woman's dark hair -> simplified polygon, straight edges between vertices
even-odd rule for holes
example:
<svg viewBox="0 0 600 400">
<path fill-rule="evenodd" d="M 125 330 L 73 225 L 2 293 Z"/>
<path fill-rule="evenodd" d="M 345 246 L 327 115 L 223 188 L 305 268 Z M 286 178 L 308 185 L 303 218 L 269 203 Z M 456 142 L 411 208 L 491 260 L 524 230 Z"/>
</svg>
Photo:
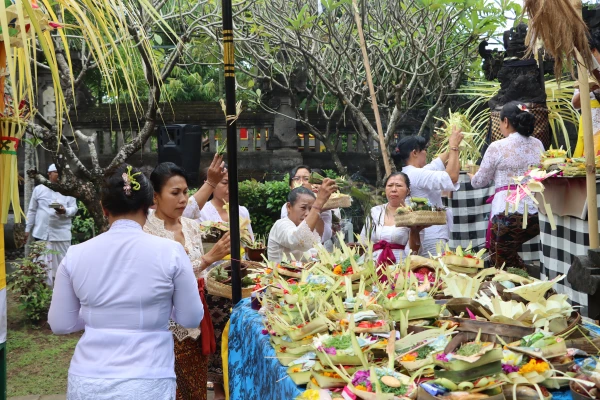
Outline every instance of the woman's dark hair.
<svg viewBox="0 0 600 400">
<path fill-rule="evenodd" d="M 408 175 L 403 172 L 399 171 L 398 171 L 391 174 L 385 179 L 384 184 L 384 188 L 386 187 L 390 178 L 397 176 L 402 176 L 404 180 L 408 190 L 410 190 L 410 180 L 408 176 Z"/>
<path fill-rule="evenodd" d="M 325 173 L 322 169 L 318 168 L 314 168 L 310 169 L 310 170 L 312 174 L 312 172 L 316 173 L 325 178 L 326 177 L 327 177 Z"/>
<path fill-rule="evenodd" d="M 600 31 L 595 31 L 590 35 L 588 39 L 591 51 L 592 50 L 596 50 L 600 52 Z"/>
<path fill-rule="evenodd" d="M 101 201 L 102 205 L 108 212 L 114 216 L 118 216 L 134 212 L 142 209 L 146 215 L 149 208 L 153 203 L 153 188 L 151 183 L 139 169 L 132 167 L 130 173 L 131 176 L 136 175 L 132 178 L 139 184 L 139 189 L 136 190 L 136 185 L 133 184 L 129 195 L 124 189 L 125 183 L 122 175 L 128 173 L 129 164 L 122 164 L 104 173 L 104 181 L 101 190 Z"/>
<path fill-rule="evenodd" d="M 188 178 L 186 171 L 182 168 L 175 164 L 171 162 L 164 162 L 157 165 L 152 172 L 150 176 L 150 179 L 156 193 L 160 193 L 166 183 L 171 177 L 176 176 L 180 176 L 184 178 L 187 184 Z"/>
<path fill-rule="evenodd" d="M 290 187 L 292 184 L 292 180 L 295 176 L 299 169 L 305 169 L 309 171 L 309 173 L 313 171 L 311 169 L 309 166 L 305 165 L 301 165 L 294 167 L 290 172 L 289 179 L 288 177 L 289 182 L 288 183 Z"/>
<path fill-rule="evenodd" d="M 426 149 L 428 144 L 428 140 L 421 136 L 413 135 L 403 137 L 397 144 L 393 157 L 397 164 L 406 164 L 406 162 L 409 158 L 412 151 L 415 150 L 419 152 Z"/>
<path fill-rule="evenodd" d="M 533 135 L 535 124 L 535 116 L 528 110 L 524 104 L 516 101 L 512 101 L 504 105 L 500 113 L 500 120 L 503 121 L 506 117 L 512 127 L 520 134 L 526 137 Z"/>
<path fill-rule="evenodd" d="M 316 198 L 315 194 L 310 190 L 305 187 L 301 186 L 290 191 L 288 195 L 287 201 L 293 206 L 301 195 L 308 195 L 312 197 L 312 198 Z"/>
</svg>

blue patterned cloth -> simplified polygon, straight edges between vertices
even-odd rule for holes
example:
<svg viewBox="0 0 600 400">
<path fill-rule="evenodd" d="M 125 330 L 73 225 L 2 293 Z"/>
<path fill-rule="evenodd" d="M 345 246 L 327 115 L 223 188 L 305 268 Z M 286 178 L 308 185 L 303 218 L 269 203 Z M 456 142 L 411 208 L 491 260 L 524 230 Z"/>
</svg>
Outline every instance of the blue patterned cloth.
<svg viewBox="0 0 600 400">
<path fill-rule="evenodd" d="M 302 393 L 304 389 L 294 384 L 286 372 L 287 368 L 283 367 L 279 362 L 269 340 L 269 335 L 262 334 L 263 329 L 262 316 L 250 308 L 250 299 L 244 299 L 235 306 L 231 315 L 229 333 L 228 358 L 230 400 L 258 399 L 263 400 L 293 400 Z"/>
</svg>

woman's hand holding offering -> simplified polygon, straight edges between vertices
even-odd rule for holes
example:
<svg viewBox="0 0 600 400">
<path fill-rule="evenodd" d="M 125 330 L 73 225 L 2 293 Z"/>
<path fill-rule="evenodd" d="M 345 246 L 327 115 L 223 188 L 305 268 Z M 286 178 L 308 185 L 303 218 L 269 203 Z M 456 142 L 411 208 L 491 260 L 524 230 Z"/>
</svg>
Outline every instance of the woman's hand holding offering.
<svg viewBox="0 0 600 400">
<path fill-rule="evenodd" d="M 338 190 L 337 184 L 333 179 L 325 178 L 322 183 L 313 206 L 313 208 L 322 209 L 326 202 L 329 200 L 330 196 Z"/>
<path fill-rule="evenodd" d="M 221 260 L 230 253 L 230 244 L 231 246 L 230 233 L 226 232 L 222 237 L 207 254 L 204 255 L 203 258 L 209 265 L 217 261 Z"/>
</svg>

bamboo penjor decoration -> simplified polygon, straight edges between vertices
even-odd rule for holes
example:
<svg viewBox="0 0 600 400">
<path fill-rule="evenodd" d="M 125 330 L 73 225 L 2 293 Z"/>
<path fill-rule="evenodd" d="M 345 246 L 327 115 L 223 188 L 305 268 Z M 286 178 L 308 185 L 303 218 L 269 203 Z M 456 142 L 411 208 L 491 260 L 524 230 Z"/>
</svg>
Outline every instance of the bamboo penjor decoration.
<svg viewBox="0 0 600 400">
<path fill-rule="evenodd" d="M 600 83 L 600 71 L 595 68 L 598 64 L 593 57 L 588 43 L 589 31 L 582 17 L 580 1 L 560 0 L 525 0 L 524 12 L 528 13 L 530 27 L 526 40 L 528 47 L 527 55 L 535 54 L 537 41 L 542 40 L 545 49 L 555 60 L 555 76 L 559 79 L 562 73 L 563 67 L 566 64 L 569 70 L 573 75 L 573 60 L 577 63 L 579 88 L 588 88 L 588 73 L 591 73 Z M 594 150 L 590 100 L 587 95 L 581 95 L 581 107 L 586 165 L 587 198 L 590 248 L 598 248 L 599 244 L 595 157 Z"/>
</svg>

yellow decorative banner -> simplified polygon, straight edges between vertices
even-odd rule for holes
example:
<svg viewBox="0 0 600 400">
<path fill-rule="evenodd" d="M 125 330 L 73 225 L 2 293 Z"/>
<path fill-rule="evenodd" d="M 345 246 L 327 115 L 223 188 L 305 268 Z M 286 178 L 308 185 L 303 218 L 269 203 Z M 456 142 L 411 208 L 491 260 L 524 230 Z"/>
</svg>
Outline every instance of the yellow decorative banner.
<svg viewBox="0 0 600 400">
<path fill-rule="evenodd" d="M 0 290 L 3 290 L 6 286 L 5 252 L 4 235 L 4 225 L 0 223 Z M 2 306 L 1 304 L 0 307 Z"/>
</svg>

